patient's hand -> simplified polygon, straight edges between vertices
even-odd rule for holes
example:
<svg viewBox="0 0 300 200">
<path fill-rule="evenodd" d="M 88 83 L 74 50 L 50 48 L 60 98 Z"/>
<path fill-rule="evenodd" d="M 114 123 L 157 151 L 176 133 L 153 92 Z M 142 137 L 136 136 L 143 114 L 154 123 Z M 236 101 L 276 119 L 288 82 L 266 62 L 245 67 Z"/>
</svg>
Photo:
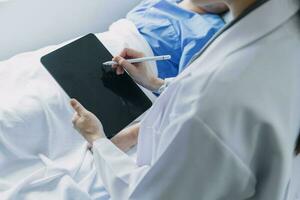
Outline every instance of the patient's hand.
<svg viewBox="0 0 300 200">
<path fill-rule="evenodd" d="M 132 64 L 126 61 L 125 59 L 130 59 L 144 57 L 144 54 L 140 52 L 136 51 L 132 49 L 125 48 L 121 53 L 120 55 L 113 58 L 113 62 L 114 61 L 118 63 L 118 65 L 113 65 L 112 68 L 117 70 L 115 72 L 119 75 L 124 73 L 124 69 L 126 70 L 135 81 L 136 82 L 146 88 L 152 91 L 156 91 L 164 84 L 164 80 L 161 79 L 156 76 L 151 69 L 149 65 L 145 62 Z"/>
<path fill-rule="evenodd" d="M 98 118 L 92 113 L 85 109 L 77 100 L 73 99 L 69 102 L 75 111 L 76 111 L 73 117 L 72 122 L 74 126 L 87 141 L 91 144 L 97 139 L 105 137 L 105 136 L 102 125 Z"/>
<path fill-rule="evenodd" d="M 110 140 L 117 146 L 117 147 L 125 152 L 131 148 L 133 146 L 137 144 L 137 140 L 139 131 L 140 123 L 136 123 L 126 128 L 121 131 Z"/>
</svg>

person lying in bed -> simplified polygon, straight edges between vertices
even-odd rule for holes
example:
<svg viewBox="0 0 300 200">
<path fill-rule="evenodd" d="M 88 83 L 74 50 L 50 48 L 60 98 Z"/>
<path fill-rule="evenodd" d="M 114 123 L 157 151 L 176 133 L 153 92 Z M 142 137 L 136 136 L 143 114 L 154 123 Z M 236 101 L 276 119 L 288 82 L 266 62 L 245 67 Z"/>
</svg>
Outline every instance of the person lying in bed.
<svg viewBox="0 0 300 200">
<path fill-rule="evenodd" d="M 158 77 L 162 79 L 174 77 L 179 73 L 183 71 L 194 55 L 201 50 L 217 31 L 221 29 L 225 24 L 222 18 L 218 14 L 224 13 L 229 8 L 224 4 L 216 4 L 205 7 L 195 6 L 191 0 L 176 1 L 168 0 L 144 0 L 132 10 L 128 13 L 127 18 L 133 22 L 152 48 L 154 55 L 159 55 L 170 54 L 173 59 L 162 62 L 157 62 Z M 125 151 L 136 144 L 139 130 L 139 122 L 123 130 L 114 137 L 112 138 L 112 142 L 121 149 Z"/>
<path fill-rule="evenodd" d="M 91 199 L 86 196 L 98 196 L 104 191 L 95 173 L 92 157 L 86 150 L 86 143 L 74 133 L 73 127 L 68 123 L 73 113 L 70 107 L 66 105 L 68 98 L 42 66 L 39 60 L 41 56 L 56 48 L 57 46 L 35 52 L 23 54 L 5 62 L 0 62 L 1 76 L 1 91 L 2 95 L 0 107 L 0 178 L 0 199 L 24 199 L 26 195 L 31 199 L 46 199 L 56 196 L 56 199 L 83 199 Z M 202 48 L 205 43 L 224 23 L 220 17 L 213 14 L 205 13 L 199 8 L 190 7 L 188 1 L 178 4 L 165 0 L 159 1 L 153 0 L 143 2 L 128 14 L 128 19 L 132 19 L 141 33 L 152 46 L 154 54 L 170 54 L 174 57 L 166 68 L 159 67 L 159 74 L 160 78 L 174 76 L 183 69 L 193 54 Z M 119 148 L 126 149 L 133 145 L 136 141 L 138 130 L 138 124 L 124 130 L 113 140 Z M 193 26 L 199 26 L 199 30 L 195 32 Z M 169 8 L 165 6 L 170 6 L 170 14 L 166 13 Z M 152 34 L 152 41 L 148 40 Z M 141 27 L 142 20 L 145 26 Z M 183 45 L 187 45 L 185 49 Z"/>
<path fill-rule="evenodd" d="M 216 32 L 224 26 L 224 21 L 218 14 L 224 13 L 229 8 L 224 4 L 217 4 L 213 6 L 205 7 L 196 6 L 189 0 L 177 1 L 179 0 L 144 0 L 127 14 L 127 18 L 135 24 L 139 32 L 148 42 L 155 56 L 167 54 L 171 55 L 172 59 L 164 62 L 157 62 L 158 77 L 163 79 L 171 77 L 174 77 L 184 69 L 192 58 L 195 53 L 199 52 Z"/>
</svg>

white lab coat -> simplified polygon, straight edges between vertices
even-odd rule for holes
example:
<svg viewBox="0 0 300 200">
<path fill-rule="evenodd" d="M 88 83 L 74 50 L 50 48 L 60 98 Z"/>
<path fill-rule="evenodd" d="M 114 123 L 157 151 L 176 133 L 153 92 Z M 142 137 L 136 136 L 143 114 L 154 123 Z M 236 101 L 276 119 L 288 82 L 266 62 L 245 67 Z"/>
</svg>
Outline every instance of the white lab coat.
<svg viewBox="0 0 300 200">
<path fill-rule="evenodd" d="M 296 13 L 300 5 L 294 0 L 270 0 L 244 18 L 216 39 L 213 44 L 180 75 L 169 86 L 158 99 L 142 121 L 138 142 L 137 162 L 133 160 L 119 150 L 107 139 L 100 139 L 94 143 L 94 157 L 98 171 L 112 199 L 175 200 L 190 199 L 213 200 L 240 200 L 244 199 L 269 200 L 296 199 L 296 191 L 290 188 L 297 188 L 293 179 L 293 164 L 295 157 L 293 152 L 300 125 L 300 21 Z"/>
</svg>

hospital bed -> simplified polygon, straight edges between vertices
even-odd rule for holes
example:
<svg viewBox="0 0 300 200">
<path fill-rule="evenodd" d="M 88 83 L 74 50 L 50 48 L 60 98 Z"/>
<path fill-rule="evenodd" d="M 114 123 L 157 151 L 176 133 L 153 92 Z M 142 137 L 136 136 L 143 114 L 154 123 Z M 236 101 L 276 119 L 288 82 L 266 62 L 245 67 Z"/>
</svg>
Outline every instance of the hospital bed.
<svg viewBox="0 0 300 200">
<path fill-rule="evenodd" d="M 91 32 L 96 33 L 96 35 L 112 54 L 116 55 L 123 47 L 130 47 L 142 51 L 147 55 L 152 55 L 151 49 L 145 40 L 139 34 L 132 23 L 126 20 L 122 19 L 129 10 L 141 0 L 75 0 L 53 0 L 49 1 L 29 0 L 13 0 L 0 3 L 0 22 L 1 26 L 0 39 L 0 89 L 1 95 L 0 104 L 0 199 L 109 199 L 101 183 L 101 180 L 97 177 L 91 153 L 87 150 L 85 141 L 76 133 L 71 124 L 71 120 L 73 112 L 68 104 L 69 98 L 42 66 L 40 62 L 40 57 L 60 47 L 81 36 Z"/>
<path fill-rule="evenodd" d="M 79 0 L 75 1 L 67 0 L 62 1 L 56 0 L 47 1 L 31 0 L 14 0 L 0 3 L 0 22 L 1 26 L 0 39 L 1 48 L 0 53 L 0 87 L 1 94 L 0 103 L 0 199 L 105 199 L 109 198 L 101 184 L 101 180 L 97 177 L 91 153 L 86 148 L 87 144 L 72 127 L 71 119 L 73 112 L 69 105 L 69 98 L 42 66 L 40 62 L 40 57 L 87 33 L 94 32 L 97 36 L 107 47 L 112 54 L 116 54 L 126 46 L 141 50 L 151 56 L 152 51 L 130 22 L 123 20 L 118 21 L 139 1 L 135 0 L 104 0 Z M 122 34 L 116 34 L 119 27 L 126 29 Z M 111 14 L 111 5 L 118 5 Z M 108 31 L 110 23 L 117 21 Z"/>
<path fill-rule="evenodd" d="M 69 98 L 43 67 L 40 62 L 40 57 L 62 46 L 79 37 L 91 32 L 97 36 L 114 56 L 125 47 L 130 47 L 142 51 L 147 55 L 152 55 L 151 49 L 142 36 L 138 33 L 133 24 L 126 20 L 119 20 L 134 6 L 141 0 L 75 0 L 53 0 L 49 1 L 29 0 L 10 0 L 0 3 L 0 22 L 1 26 L 0 39 L 0 90 L 1 94 L 0 105 L 0 196 L 4 199 L 95 199 L 105 196 L 105 191 L 102 186 L 101 181 L 97 178 L 91 153 L 87 151 L 86 143 L 72 127 L 71 120 L 73 112 L 69 105 Z M 70 189 L 73 193 L 67 193 Z M 154 71 L 156 68 L 153 62 Z"/>
<path fill-rule="evenodd" d="M 32 51 L 49 45 L 59 44 L 60 43 L 91 32 L 96 33 L 106 31 L 109 25 L 113 22 L 125 16 L 128 10 L 129 10 L 141 0 L 88 0 L 90 1 L 82 0 L 46 0 L 42 1 L 38 0 L 7 0 L 5 1 L 0 1 L 0 22 L 1 26 L 0 37 L 0 42 L 1 46 L 0 53 L 0 61 L 22 52 Z"/>
</svg>

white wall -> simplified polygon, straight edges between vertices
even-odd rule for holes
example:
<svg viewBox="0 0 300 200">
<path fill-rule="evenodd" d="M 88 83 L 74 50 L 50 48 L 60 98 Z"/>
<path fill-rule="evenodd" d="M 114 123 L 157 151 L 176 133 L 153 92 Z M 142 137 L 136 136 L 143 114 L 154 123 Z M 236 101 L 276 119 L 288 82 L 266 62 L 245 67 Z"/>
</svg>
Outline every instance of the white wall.
<svg viewBox="0 0 300 200">
<path fill-rule="evenodd" d="M 57 44 L 70 39 L 92 32 L 101 32 L 106 30 L 110 23 L 120 18 L 125 16 L 126 12 L 139 2 L 141 0 L 11 0 L 2 2 L 0 1 L 0 60 L 6 59 L 16 54 L 21 52 L 34 50 L 48 45 Z"/>
</svg>

